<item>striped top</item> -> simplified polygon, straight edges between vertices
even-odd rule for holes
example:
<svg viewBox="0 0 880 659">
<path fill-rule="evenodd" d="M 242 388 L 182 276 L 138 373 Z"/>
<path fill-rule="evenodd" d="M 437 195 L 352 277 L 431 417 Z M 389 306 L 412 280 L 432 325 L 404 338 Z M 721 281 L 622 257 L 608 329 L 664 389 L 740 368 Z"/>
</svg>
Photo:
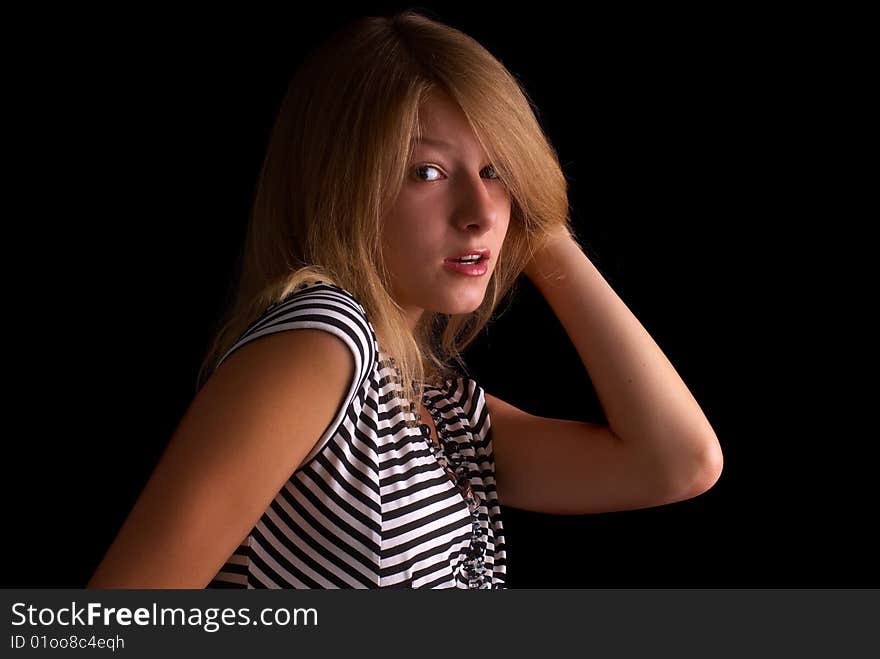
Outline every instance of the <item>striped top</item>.
<svg viewBox="0 0 880 659">
<path fill-rule="evenodd" d="M 245 343 L 278 331 L 305 328 L 323 329 L 342 339 L 355 356 L 355 379 L 333 421 L 272 501 L 253 528 L 206 587 L 211 588 L 506 588 L 506 556 L 501 513 L 496 494 L 490 420 L 481 386 L 467 377 L 446 380 L 441 388 L 426 388 L 427 403 L 447 438 L 442 453 L 418 428 L 405 425 L 411 410 L 397 394 L 392 360 L 380 349 L 365 310 L 348 291 L 323 281 L 303 286 L 282 302 L 271 305 L 222 357 L 221 362 Z M 444 465 L 453 454 L 474 496 L 467 498 L 449 476 Z"/>
</svg>

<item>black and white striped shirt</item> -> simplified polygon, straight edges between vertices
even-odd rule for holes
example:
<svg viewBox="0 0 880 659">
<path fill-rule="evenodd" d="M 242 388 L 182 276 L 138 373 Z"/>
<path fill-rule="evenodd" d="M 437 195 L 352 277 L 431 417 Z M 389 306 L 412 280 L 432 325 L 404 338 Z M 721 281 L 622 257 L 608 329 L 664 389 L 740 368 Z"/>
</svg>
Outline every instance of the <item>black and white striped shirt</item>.
<svg viewBox="0 0 880 659">
<path fill-rule="evenodd" d="M 323 329 L 341 338 L 355 355 L 355 378 L 335 419 L 272 501 L 254 527 L 207 586 L 211 588 L 497 588 L 506 588 L 506 557 L 501 512 L 496 495 L 490 421 L 482 388 L 469 377 L 447 380 L 441 389 L 429 388 L 426 392 L 445 423 L 446 431 L 466 463 L 471 488 L 479 501 L 473 516 L 462 493 L 438 461 L 421 432 L 404 424 L 409 413 L 396 393 L 398 386 L 389 379 L 395 370 L 380 347 L 364 309 L 347 290 L 319 281 L 297 291 L 281 303 L 270 306 L 225 354 L 222 361 L 247 342 L 275 332 L 301 328 Z M 473 546 L 481 546 L 482 584 L 470 579 L 467 564 L 475 565 Z"/>
</svg>

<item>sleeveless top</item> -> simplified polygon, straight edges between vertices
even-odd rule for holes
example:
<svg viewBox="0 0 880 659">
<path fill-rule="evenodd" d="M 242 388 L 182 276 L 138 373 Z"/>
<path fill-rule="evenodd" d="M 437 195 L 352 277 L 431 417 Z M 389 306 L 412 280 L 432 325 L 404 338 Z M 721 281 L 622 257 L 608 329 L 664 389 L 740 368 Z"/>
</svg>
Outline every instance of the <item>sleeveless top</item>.
<svg viewBox="0 0 880 659">
<path fill-rule="evenodd" d="M 220 363 L 244 344 L 277 331 L 307 328 L 326 330 L 343 340 L 355 358 L 355 375 L 344 402 L 329 426 L 271 502 L 258 521 L 206 588 L 463 588 L 506 589 L 506 556 L 501 512 L 496 493 L 490 419 L 481 386 L 467 376 L 445 380 L 441 388 L 427 387 L 423 401 L 434 419 L 442 450 L 419 428 L 406 425 L 412 408 L 397 395 L 394 360 L 380 349 L 365 310 L 347 290 L 321 281 L 303 285 L 283 302 L 270 305 L 225 354 Z"/>
</svg>

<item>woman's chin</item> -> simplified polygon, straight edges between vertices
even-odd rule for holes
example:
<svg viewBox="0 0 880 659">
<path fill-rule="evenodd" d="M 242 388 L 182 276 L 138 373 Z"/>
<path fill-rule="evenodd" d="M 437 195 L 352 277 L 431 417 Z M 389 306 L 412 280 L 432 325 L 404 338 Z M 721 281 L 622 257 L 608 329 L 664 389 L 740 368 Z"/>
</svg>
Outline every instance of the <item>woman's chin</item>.
<svg viewBox="0 0 880 659">
<path fill-rule="evenodd" d="M 478 297 L 474 296 L 461 297 L 453 300 L 449 300 L 442 304 L 438 305 L 438 312 L 450 315 L 464 315 L 472 313 L 480 307 L 483 301 L 483 296 Z"/>
</svg>

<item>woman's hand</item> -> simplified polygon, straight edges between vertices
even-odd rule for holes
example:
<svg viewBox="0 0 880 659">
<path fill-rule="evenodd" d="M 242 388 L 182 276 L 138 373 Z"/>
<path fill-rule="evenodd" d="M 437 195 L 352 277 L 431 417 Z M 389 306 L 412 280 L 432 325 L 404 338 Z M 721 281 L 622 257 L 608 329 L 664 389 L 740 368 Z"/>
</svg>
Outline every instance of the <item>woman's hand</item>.
<svg viewBox="0 0 880 659">
<path fill-rule="evenodd" d="M 559 257 L 564 250 L 575 249 L 582 253 L 581 248 L 575 240 L 568 226 L 562 225 L 549 234 L 535 252 L 532 259 L 524 266 L 523 273 L 534 283 L 538 277 L 547 279 L 553 276 L 558 269 Z"/>
</svg>

